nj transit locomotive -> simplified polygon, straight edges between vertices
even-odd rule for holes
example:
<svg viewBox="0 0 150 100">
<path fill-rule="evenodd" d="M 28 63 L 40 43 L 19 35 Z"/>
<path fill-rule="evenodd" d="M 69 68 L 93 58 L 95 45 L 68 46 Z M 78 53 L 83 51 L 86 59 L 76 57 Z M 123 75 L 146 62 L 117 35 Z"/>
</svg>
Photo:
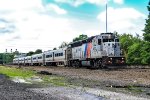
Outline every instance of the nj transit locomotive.
<svg viewBox="0 0 150 100">
<path fill-rule="evenodd" d="M 125 60 L 123 56 L 122 56 L 119 39 L 112 33 L 102 33 L 99 35 L 93 36 L 87 39 L 81 41 L 70 43 L 67 47 L 58 49 L 59 50 L 52 50 L 44 52 L 40 54 L 37 54 L 30 56 L 18 58 L 16 58 L 13 60 L 13 64 L 26 65 L 36 65 L 55 66 L 56 65 L 72 66 L 78 67 L 83 66 L 87 66 L 95 68 L 102 68 L 106 66 L 123 65 L 125 64 Z"/>
</svg>

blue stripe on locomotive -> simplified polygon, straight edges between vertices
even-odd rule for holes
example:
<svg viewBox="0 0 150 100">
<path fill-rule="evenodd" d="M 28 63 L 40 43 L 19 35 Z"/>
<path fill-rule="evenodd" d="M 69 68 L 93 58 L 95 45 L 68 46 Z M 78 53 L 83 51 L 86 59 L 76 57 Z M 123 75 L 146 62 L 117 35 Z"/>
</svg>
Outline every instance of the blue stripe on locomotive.
<svg viewBox="0 0 150 100">
<path fill-rule="evenodd" d="M 84 56 L 86 59 L 86 56 L 88 44 L 86 43 L 85 45 Z"/>
</svg>

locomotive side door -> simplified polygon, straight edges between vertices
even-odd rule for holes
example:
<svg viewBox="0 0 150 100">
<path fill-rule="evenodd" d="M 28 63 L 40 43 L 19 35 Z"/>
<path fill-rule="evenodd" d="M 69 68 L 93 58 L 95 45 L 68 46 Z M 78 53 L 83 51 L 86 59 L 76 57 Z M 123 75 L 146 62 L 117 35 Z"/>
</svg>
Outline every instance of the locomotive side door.
<svg viewBox="0 0 150 100">
<path fill-rule="evenodd" d="M 68 60 L 72 59 L 72 48 L 70 47 L 68 47 L 66 51 L 66 60 Z"/>
</svg>

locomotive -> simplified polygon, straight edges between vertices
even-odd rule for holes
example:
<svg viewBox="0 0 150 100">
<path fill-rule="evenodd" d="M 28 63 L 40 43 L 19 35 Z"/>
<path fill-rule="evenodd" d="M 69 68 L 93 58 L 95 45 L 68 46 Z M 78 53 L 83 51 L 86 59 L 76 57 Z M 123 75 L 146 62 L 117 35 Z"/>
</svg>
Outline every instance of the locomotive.
<svg viewBox="0 0 150 100">
<path fill-rule="evenodd" d="M 52 66 L 56 66 L 60 65 L 78 67 L 85 66 L 93 68 L 103 68 L 109 66 L 125 65 L 125 59 L 122 54 L 120 43 L 118 38 L 115 34 L 111 33 L 100 33 L 102 34 L 90 37 L 87 39 L 75 42 L 73 42 L 67 45 L 67 47 L 58 49 L 59 50 L 51 50 L 44 52 L 40 54 L 36 54 L 31 56 L 17 58 L 13 59 L 13 64 L 22 65 L 37 65 Z"/>
</svg>

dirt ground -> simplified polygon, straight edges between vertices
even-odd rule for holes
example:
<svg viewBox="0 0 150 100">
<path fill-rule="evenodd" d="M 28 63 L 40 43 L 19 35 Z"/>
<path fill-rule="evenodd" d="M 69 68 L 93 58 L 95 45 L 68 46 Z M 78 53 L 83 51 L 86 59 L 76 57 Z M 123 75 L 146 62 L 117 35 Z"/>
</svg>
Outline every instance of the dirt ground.
<svg viewBox="0 0 150 100">
<path fill-rule="evenodd" d="M 63 76 L 68 78 L 67 81 L 71 84 L 77 86 L 95 88 L 95 89 L 97 88 L 109 91 L 111 91 L 119 93 L 132 94 L 132 95 L 141 97 L 148 98 L 150 99 L 150 68 L 142 69 L 137 68 L 135 69 L 96 69 L 92 70 L 94 69 L 79 68 L 63 67 L 47 67 L 40 66 L 36 67 L 24 67 L 27 68 L 38 71 L 38 72 L 43 71 L 47 71 L 52 74 L 57 75 Z"/>
<path fill-rule="evenodd" d="M 49 72 L 53 74 L 68 76 L 74 77 L 76 78 L 80 78 L 92 80 L 108 81 L 112 81 L 118 83 L 122 83 L 122 85 L 125 84 L 134 84 L 139 85 L 150 86 L 150 68 L 144 69 L 102 69 L 94 70 L 82 68 L 77 68 L 79 69 L 75 68 L 65 67 L 45 67 L 42 66 L 38 67 L 26 67 L 37 71 L 41 71 L 44 70 Z"/>
<path fill-rule="evenodd" d="M 62 98 L 63 97 L 71 98 L 73 97 L 78 98 L 76 97 L 82 98 L 81 100 L 85 97 L 87 98 L 87 93 L 90 98 L 95 98 L 95 100 L 100 96 L 101 97 L 107 98 L 111 100 L 149 100 L 150 98 L 150 68 L 144 69 L 137 69 L 139 68 L 133 69 L 94 69 L 78 68 L 66 67 L 58 66 L 60 67 L 49 66 L 43 67 L 45 66 L 37 66 L 27 67 L 23 66 L 20 68 L 33 70 L 38 72 L 38 73 L 42 71 L 47 72 L 51 75 L 65 77 L 66 80 L 69 84 L 66 90 L 66 87 L 49 87 L 38 89 L 40 88 L 30 89 L 30 91 L 40 94 L 38 93 L 42 93 L 49 94 Z M 73 86 L 73 91 L 70 87 L 70 85 Z M 64 91 L 62 97 L 62 92 L 59 91 Z M 97 100 L 103 100 L 102 98 L 101 98 Z M 68 92 L 68 91 L 72 91 L 73 92 Z M 15 66 L 13 67 L 17 67 L 19 66 Z M 77 88 L 81 87 L 81 89 Z M 90 99 L 88 100 L 92 100 L 94 99 Z M 54 95 L 57 94 L 59 95 Z M 67 97 L 70 96 L 72 97 Z"/>
</svg>

